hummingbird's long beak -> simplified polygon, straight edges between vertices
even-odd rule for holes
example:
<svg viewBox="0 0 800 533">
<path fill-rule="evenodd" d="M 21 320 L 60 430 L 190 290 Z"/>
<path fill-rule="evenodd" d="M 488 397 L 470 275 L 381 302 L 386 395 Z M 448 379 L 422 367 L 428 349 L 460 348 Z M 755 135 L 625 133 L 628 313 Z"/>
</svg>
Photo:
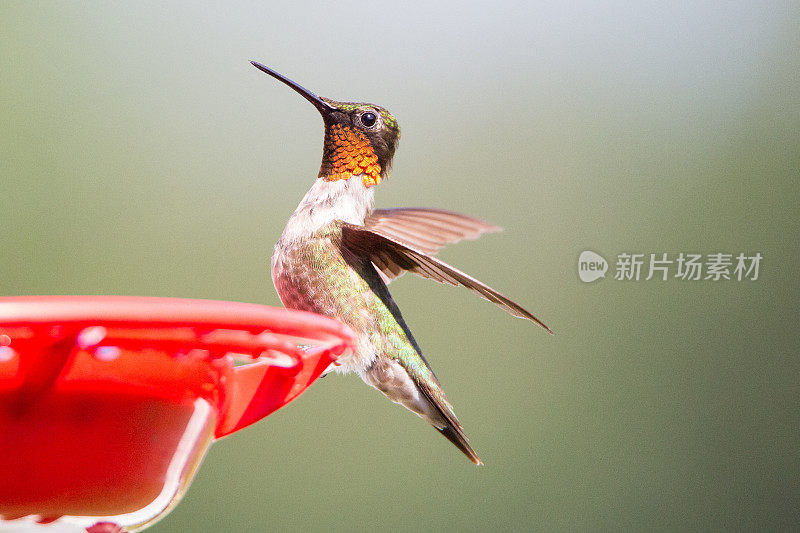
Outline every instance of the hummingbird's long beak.
<svg viewBox="0 0 800 533">
<path fill-rule="evenodd" d="M 300 85 L 277 72 L 255 61 L 249 61 L 253 66 L 275 78 L 287 85 L 314 105 L 324 116 L 335 108 L 323 100 L 318 96 Z"/>
</svg>

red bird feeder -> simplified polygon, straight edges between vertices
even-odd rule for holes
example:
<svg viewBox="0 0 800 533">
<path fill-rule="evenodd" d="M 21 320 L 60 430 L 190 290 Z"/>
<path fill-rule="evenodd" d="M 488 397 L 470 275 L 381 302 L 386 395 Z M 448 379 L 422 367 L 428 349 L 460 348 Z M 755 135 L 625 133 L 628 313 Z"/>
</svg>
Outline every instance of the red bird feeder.
<svg viewBox="0 0 800 533">
<path fill-rule="evenodd" d="M 119 297 L 0 297 L 0 517 L 0 531 L 56 522 L 62 530 L 114 531 L 113 524 L 141 530 L 166 514 L 185 492 L 210 443 L 259 420 L 296 398 L 342 353 L 353 346 L 352 333 L 339 322 L 317 315 L 245 303 L 157 298 Z"/>
</svg>

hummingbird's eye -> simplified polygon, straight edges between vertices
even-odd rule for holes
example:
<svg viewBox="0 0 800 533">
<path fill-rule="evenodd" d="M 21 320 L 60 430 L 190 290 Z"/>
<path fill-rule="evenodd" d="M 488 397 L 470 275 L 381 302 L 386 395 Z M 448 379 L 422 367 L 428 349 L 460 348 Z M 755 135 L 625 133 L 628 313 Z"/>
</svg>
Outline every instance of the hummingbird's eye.
<svg viewBox="0 0 800 533">
<path fill-rule="evenodd" d="M 376 114 L 370 111 L 364 113 L 359 117 L 363 125 L 368 128 L 374 126 L 377 120 Z"/>
</svg>

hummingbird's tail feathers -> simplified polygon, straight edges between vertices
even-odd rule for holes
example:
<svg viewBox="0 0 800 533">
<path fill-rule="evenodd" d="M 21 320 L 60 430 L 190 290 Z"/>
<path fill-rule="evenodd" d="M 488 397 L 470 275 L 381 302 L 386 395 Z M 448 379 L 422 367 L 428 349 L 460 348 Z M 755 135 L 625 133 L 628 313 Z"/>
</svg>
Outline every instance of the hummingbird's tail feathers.
<svg viewBox="0 0 800 533">
<path fill-rule="evenodd" d="M 518 304 L 487 285 L 459 270 L 421 251 L 405 245 L 394 238 L 372 229 L 345 223 L 342 228 L 343 245 L 360 257 L 368 257 L 379 271 L 383 271 L 388 277 L 393 278 L 403 271 L 408 271 L 426 278 L 456 286 L 461 285 L 503 309 L 514 316 L 530 320 L 539 325 L 551 334 L 554 333 L 544 323 Z"/>
<path fill-rule="evenodd" d="M 381 392 L 392 401 L 408 409 L 430 424 L 462 451 L 476 465 L 483 464 L 468 442 L 462 428 L 439 383 L 429 366 L 417 349 L 409 344 L 402 350 L 406 354 L 384 355 L 378 356 L 370 368 L 360 373 L 361 377 L 367 384 Z"/>
<path fill-rule="evenodd" d="M 375 209 L 365 218 L 364 227 L 390 237 L 404 245 L 428 254 L 435 254 L 445 245 L 465 240 L 474 240 L 484 233 L 502 231 L 499 227 L 469 216 L 449 211 L 427 208 L 394 208 L 392 209 Z"/>
<path fill-rule="evenodd" d="M 461 424 L 457 418 L 440 384 L 425 360 L 421 358 L 422 365 L 411 365 L 405 369 L 414 381 L 423 397 L 430 403 L 434 411 L 434 416 L 424 416 L 444 436 L 468 457 L 475 465 L 484 465 L 468 442 Z"/>
<path fill-rule="evenodd" d="M 475 465 L 482 466 L 483 462 L 479 458 L 474 450 L 467 441 L 463 431 L 459 428 L 448 425 L 442 428 L 436 428 L 437 430 L 467 456 Z"/>
</svg>

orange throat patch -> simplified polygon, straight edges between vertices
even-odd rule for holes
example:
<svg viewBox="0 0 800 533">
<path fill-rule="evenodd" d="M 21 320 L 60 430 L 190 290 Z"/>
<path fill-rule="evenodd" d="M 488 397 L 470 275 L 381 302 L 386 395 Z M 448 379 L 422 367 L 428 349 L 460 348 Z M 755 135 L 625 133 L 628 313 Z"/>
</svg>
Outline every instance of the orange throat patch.
<svg viewBox="0 0 800 533">
<path fill-rule="evenodd" d="M 329 133 L 325 139 L 325 143 L 323 161 L 319 176 L 328 181 L 347 179 L 355 175 L 361 175 L 365 187 L 370 187 L 378 184 L 381 180 L 381 167 L 378 161 L 378 157 L 375 153 L 367 138 L 357 129 L 339 124 L 335 124 L 330 127 Z"/>
</svg>

